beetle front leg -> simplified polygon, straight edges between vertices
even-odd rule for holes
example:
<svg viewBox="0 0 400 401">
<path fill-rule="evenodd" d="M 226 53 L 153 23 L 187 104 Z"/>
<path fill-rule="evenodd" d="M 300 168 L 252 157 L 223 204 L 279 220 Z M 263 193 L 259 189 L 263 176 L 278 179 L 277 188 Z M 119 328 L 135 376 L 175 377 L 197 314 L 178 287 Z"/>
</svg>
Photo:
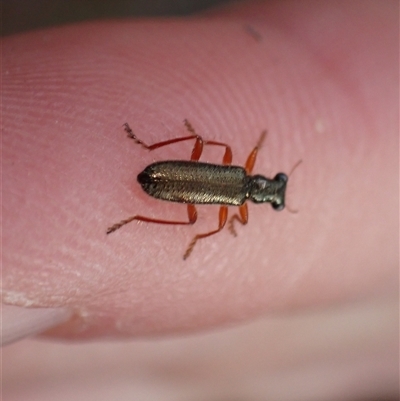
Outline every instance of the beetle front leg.
<svg viewBox="0 0 400 401">
<path fill-rule="evenodd" d="M 267 131 L 263 131 L 261 134 L 260 138 L 256 146 L 252 151 L 248 157 L 245 165 L 245 169 L 247 174 L 250 175 L 253 169 L 257 156 L 258 151 L 264 141 L 267 134 Z"/>
<path fill-rule="evenodd" d="M 229 231 L 236 237 L 237 235 L 236 231 L 234 227 L 234 220 L 238 220 L 242 225 L 246 225 L 248 222 L 248 211 L 247 204 L 244 204 L 239 207 L 239 214 L 236 214 L 231 217 L 228 224 Z"/>
</svg>

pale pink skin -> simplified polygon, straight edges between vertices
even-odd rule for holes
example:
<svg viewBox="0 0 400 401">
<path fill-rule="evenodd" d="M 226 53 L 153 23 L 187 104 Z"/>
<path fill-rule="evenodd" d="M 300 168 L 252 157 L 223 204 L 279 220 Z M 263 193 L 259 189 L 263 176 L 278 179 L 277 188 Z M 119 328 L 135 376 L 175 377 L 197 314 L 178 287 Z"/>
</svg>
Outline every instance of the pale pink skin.
<svg viewBox="0 0 400 401">
<path fill-rule="evenodd" d="M 398 296 L 398 48 L 396 2 L 360 2 L 345 3 L 313 2 L 241 4 L 189 19 L 133 20 L 81 24 L 9 37 L 3 41 L 3 302 L 12 305 L 46 307 L 68 307 L 74 311 L 74 319 L 49 334 L 67 339 L 115 338 L 160 335 L 203 330 L 263 316 L 277 316 L 356 302 L 368 303 Z M 268 205 L 249 205 L 249 225 L 237 227 L 237 239 L 227 230 L 199 242 L 186 262 L 181 259 L 193 235 L 216 228 L 218 207 L 198 206 L 198 222 L 193 226 L 164 226 L 133 222 L 107 237 L 106 227 L 135 214 L 170 220 L 187 220 L 186 206 L 155 200 L 143 192 L 135 177 L 150 162 L 167 159 L 189 159 L 192 143 L 180 143 L 150 153 L 127 138 L 121 124 L 128 122 L 139 137 L 149 144 L 188 134 L 182 123 L 186 117 L 204 138 L 231 144 L 235 164 L 243 165 L 263 129 L 268 129 L 268 137 L 258 156 L 254 172 L 272 177 L 278 172 L 288 173 L 299 159 L 304 160 L 289 179 L 286 202 L 299 213 L 276 212 Z M 221 162 L 222 150 L 206 148 L 202 161 Z M 261 36 L 260 42 L 250 32 L 249 26 Z"/>
</svg>

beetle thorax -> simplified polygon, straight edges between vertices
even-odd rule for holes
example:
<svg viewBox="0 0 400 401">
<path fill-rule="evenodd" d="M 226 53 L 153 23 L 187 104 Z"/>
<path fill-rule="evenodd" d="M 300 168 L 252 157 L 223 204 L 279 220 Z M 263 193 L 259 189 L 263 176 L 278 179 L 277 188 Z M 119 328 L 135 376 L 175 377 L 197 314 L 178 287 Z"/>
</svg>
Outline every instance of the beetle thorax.
<svg viewBox="0 0 400 401">
<path fill-rule="evenodd" d="M 269 179 L 265 177 L 260 175 L 256 175 L 251 177 L 250 184 L 249 199 L 255 203 L 271 203 L 274 209 L 278 210 L 282 210 L 285 205 L 285 193 L 287 181 L 287 176 L 281 173 L 276 175 L 274 179 Z"/>
</svg>

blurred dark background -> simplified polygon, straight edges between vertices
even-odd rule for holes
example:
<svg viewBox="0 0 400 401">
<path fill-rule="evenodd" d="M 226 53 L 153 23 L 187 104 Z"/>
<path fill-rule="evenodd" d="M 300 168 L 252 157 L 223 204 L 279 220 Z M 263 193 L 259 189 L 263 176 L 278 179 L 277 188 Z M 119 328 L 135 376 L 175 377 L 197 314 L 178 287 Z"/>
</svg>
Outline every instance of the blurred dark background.
<svg viewBox="0 0 400 401">
<path fill-rule="evenodd" d="M 115 0 L 111 1 L 91 0 L 1 0 L 1 34 L 4 36 L 35 29 L 71 23 L 89 20 L 124 18 L 135 16 L 174 16 L 187 15 L 198 12 L 219 4 L 226 3 L 230 0 Z"/>
</svg>

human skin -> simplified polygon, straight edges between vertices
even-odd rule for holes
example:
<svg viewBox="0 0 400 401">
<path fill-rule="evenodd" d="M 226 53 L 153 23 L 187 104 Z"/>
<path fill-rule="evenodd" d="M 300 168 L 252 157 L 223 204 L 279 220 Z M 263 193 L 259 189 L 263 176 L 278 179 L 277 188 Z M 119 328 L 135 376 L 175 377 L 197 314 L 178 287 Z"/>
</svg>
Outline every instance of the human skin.
<svg viewBox="0 0 400 401">
<path fill-rule="evenodd" d="M 64 307 L 73 312 L 71 320 L 46 334 L 65 339 L 128 338 L 200 331 L 263 316 L 275 316 L 398 297 L 398 77 L 395 3 L 357 2 L 346 3 L 296 2 L 237 5 L 190 19 L 88 23 L 9 37 L 3 41 L 3 303 L 26 307 Z M 280 171 L 287 172 L 301 158 L 303 162 L 288 179 L 287 204 L 299 213 L 275 212 L 267 205 L 249 205 L 250 214 L 248 226 L 237 226 L 238 238 L 232 238 L 227 229 L 212 238 L 201 240 L 185 262 L 181 258 L 192 236 L 217 227 L 217 207 L 198 207 L 199 219 L 193 227 L 146 225 L 133 222 L 108 236 L 104 233 L 109 226 L 135 213 L 170 220 L 186 220 L 186 206 L 158 201 L 147 196 L 136 181 L 136 175 L 153 160 L 189 158 L 191 145 L 182 143 L 149 153 L 127 138 L 121 125 L 128 120 L 137 135 L 149 144 L 187 134 L 182 122 L 186 117 L 203 137 L 231 144 L 235 163 L 243 165 L 263 129 L 268 129 L 268 138 L 259 153 L 254 172 L 272 176 Z M 204 161 L 222 160 L 221 150 L 204 150 Z"/>
</svg>

